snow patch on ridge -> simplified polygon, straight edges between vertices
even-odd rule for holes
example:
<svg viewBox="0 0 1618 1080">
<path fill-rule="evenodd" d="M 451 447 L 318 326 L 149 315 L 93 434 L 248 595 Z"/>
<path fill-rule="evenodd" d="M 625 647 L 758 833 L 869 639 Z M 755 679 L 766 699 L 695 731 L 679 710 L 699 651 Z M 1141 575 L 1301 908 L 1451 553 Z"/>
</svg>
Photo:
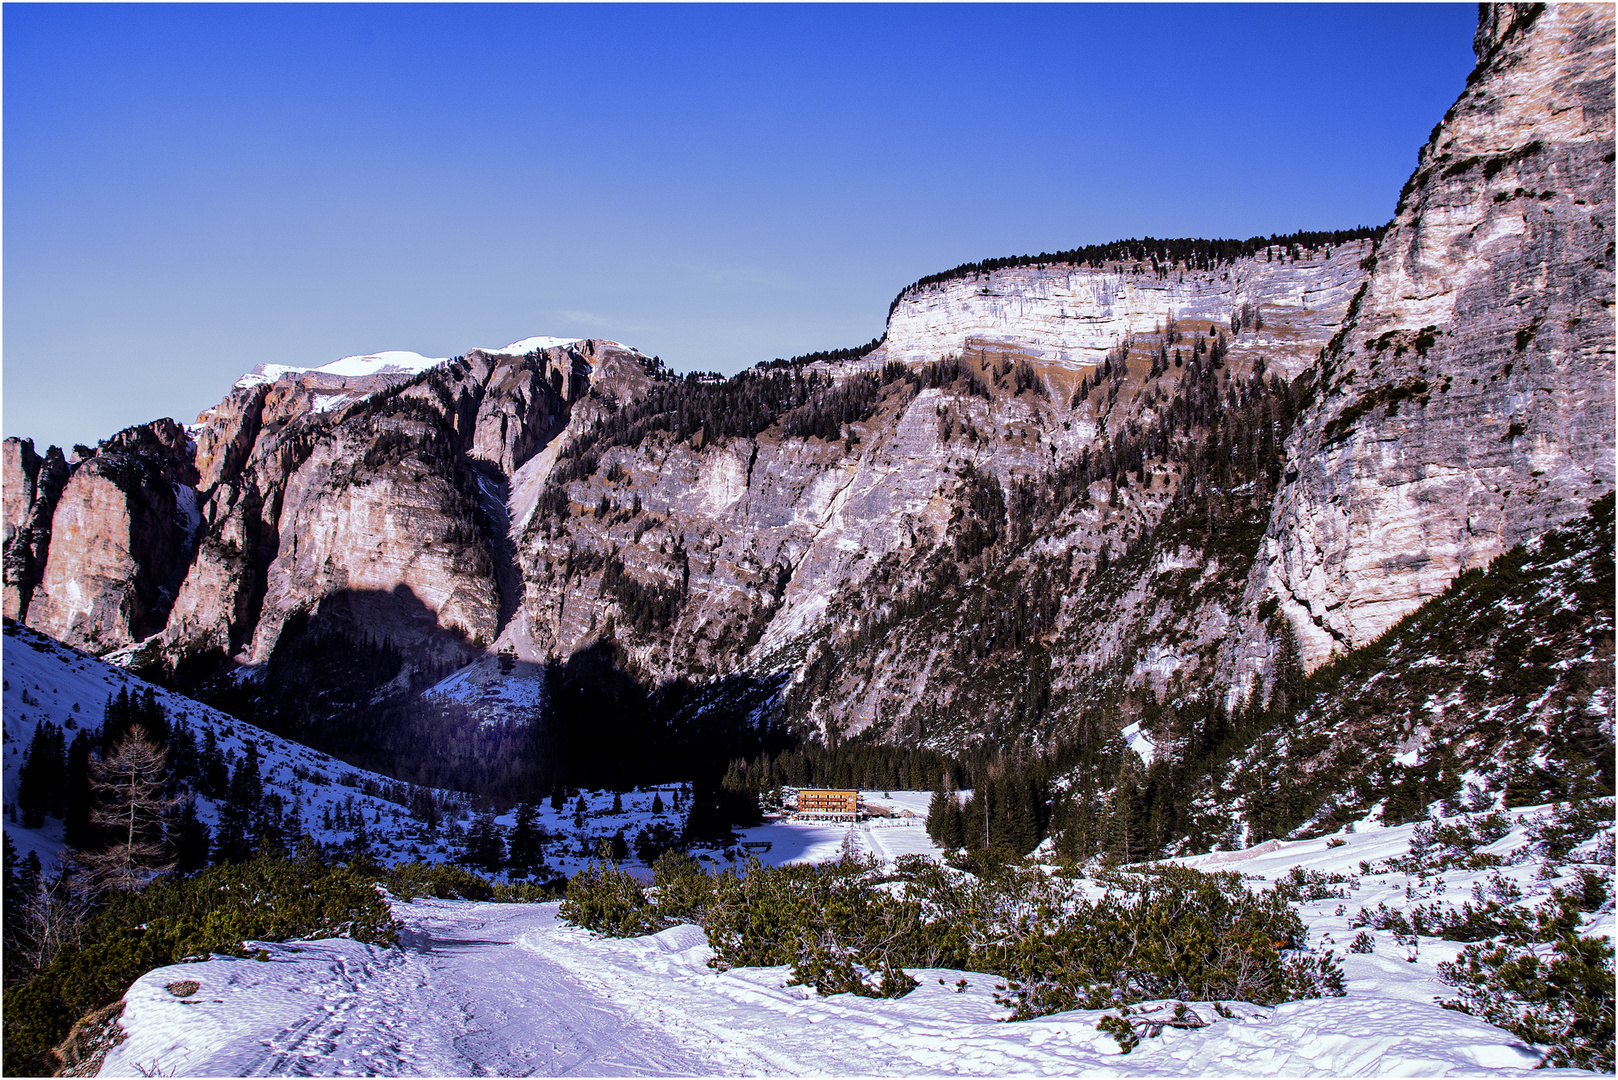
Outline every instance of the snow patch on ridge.
<svg viewBox="0 0 1618 1080">
<path fill-rule="evenodd" d="M 1141 730 L 1140 722 L 1136 721 L 1122 729 L 1121 734 L 1131 749 L 1135 751 L 1145 765 L 1150 766 L 1153 761 L 1155 753 L 1155 746 Z"/>
<path fill-rule="evenodd" d="M 478 350 L 490 355 L 522 355 L 546 349 L 577 343 L 584 339 L 573 337 L 531 336 L 511 343 L 499 349 L 490 349 L 486 348 Z"/>
<path fill-rule="evenodd" d="M 237 381 L 236 387 L 245 388 L 275 381 L 286 375 L 313 373 L 348 378 L 359 378 L 385 374 L 415 375 L 446 362 L 448 358 L 425 357 L 413 351 L 393 350 L 361 355 L 346 356 L 320 367 L 305 367 L 293 365 L 261 364 Z"/>
</svg>

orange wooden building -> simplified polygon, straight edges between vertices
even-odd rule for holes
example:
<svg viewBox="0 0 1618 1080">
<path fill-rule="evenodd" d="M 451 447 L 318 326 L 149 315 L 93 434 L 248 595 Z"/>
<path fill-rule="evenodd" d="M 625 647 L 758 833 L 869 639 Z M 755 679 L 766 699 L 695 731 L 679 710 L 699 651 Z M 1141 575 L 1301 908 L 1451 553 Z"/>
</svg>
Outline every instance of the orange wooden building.
<svg viewBox="0 0 1618 1080">
<path fill-rule="evenodd" d="M 849 820 L 858 818 L 860 814 L 859 794 L 857 790 L 829 789 L 800 789 L 797 799 L 796 816 L 803 818 L 825 820 Z"/>
</svg>

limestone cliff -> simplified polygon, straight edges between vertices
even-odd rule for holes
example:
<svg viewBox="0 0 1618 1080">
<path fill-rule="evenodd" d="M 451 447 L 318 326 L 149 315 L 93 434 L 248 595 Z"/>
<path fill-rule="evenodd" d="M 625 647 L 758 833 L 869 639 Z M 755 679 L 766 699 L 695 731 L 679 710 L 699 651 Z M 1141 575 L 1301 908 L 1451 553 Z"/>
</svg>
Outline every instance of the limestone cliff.
<svg viewBox="0 0 1618 1080">
<path fill-rule="evenodd" d="M 1515 544 L 1576 518 L 1614 483 L 1613 9 L 1608 5 L 1485 5 L 1477 39 L 1479 62 L 1460 98 L 1434 129 L 1371 260 L 1375 269 L 1311 376 L 1313 402 L 1288 444 L 1289 466 L 1248 592 L 1255 605 L 1273 594 L 1297 629 L 1306 660 L 1316 664 L 1334 650 L 1369 642 L 1446 586 L 1462 569 L 1481 566 Z M 1251 626 L 1226 668 L 1239 683 L 1261 658 L 1263 629 Z"/>
<path fill-rule="evenodd" d="M 60 448 L 51 446 L 42 459 L 35 450 L 31 440 L 10 438 L 5 440 L 0 465 L 0 483 L 4 496 L 4 612 L 6 618 L 21 619 L 27 611 L 42 574 L 50 542 L 51 526 L 57 502 L 71 472 Z"/>
<path fill-rule="evenodd" d="M 52 512 L 47 552 L 38 586 L 26 607 L 26 622 L 63 641 L 80 646 L 135 640 L 161 629 L 186 570 L 196 530 L 195 476 L 185 431 L 168 419 L 126 430 L 101 443 L 94 454 L 75 466 Z"/>
<path fill-rule="evenodd" d="M 980 348 L 1013 352 L 1037 362 L 1074 370 L 1101 365 L 1108 351 L 1132 335 L 1149 334 L 1171 317 L 1184 322 L 1225 322 L 1245 305 L 1263 314 L 1265 326 L 1253 328 L 1241 343 L 1244 349 L 1262 353 L 1291 376 L 1299 373 L 1336 331 L 1350 297 L 1366 276 L 1359 264 L 1371 241 L 1355 240 L 1298 251 L 1293 245 L 1266 247 L 1262 255 L 1205 267 L 1144 258 L 1112 260 L 1098 267 L 1067 263 L 1014 266 L 908 289 L 895 301 L 882 347 L 870 354 L 870 360 L 927 361 Z"/>
</svg>

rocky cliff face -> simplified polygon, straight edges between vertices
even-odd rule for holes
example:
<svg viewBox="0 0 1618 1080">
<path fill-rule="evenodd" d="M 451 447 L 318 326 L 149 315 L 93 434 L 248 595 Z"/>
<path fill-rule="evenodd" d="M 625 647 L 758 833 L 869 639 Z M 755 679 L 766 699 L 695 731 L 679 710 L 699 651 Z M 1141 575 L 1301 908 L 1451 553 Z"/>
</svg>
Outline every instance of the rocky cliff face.
<svg viewBox="0 0 1618 1080">
<path fill-rule="evenodd" d="M 4 493 L 4 614 L 6 618 L 21 619 L 29 606 L 42 574 L 49 547 L 52 522 L 58 500 L 71 472 L 60 448 L 52 446 L 42 459 L 29 439 L 5 439 L 0 458 L 0 483 Z"/>
<path fill-rule="evenodd" d="M 1463 93 L 1423 148 L 1392 223 L 1373 252 L 1374 271 L 1313 374 L 1313 402 L 1289 444 L 1289 467 L 1249 590 L 1255 603 L 1273 594 L 1297 628 L 1306 659 L 1316 664 L 1333 651 L 1372 640 L 1445 586 L 1463 568 L 1480 566 L 1517 543 L 1576 518 L 1614 483 L 1613 11 L 1603 5 L 1486 5 L 1477 40 L 1479 63 Z M 1256 658 L 1254 628 L 1227 665 L 1239 682 Z"/>
<path fill-rule="evenodd" d="M 250 375 L 186 432 L 168 420 L 121 433 L 69 468 L 57 450 L 41 460 L 28 443 L 7 442 L 6 457 L 7 611 L 67 642 L 195 680 L 234 662 L 261 671 L 274 657 L 308 653 L 312 642 L 352 638 L 398 654 L 404 682 L 458 665 L 493 641 L 515 604 L 515 583 L 503 608 L 498 557 L 505 540 L 504 478 L 559 431 L 604 350 L 585 342 L 533 352 L 475 351 L 450 363 L 339 363 L 313 371 L 282 369 Z"/>
<path fill-rule="evenodd" d="M 1348 300 L 1366 277 L 1359 263 L 1370 248 L 1370 241 L 1355 241 L 1297 254 L 1271 247 L 1262 255 L 1206 269 L 1125 259 L 1102 267 L 1063 265 L 1016 266 L 907 290 L 893 305 L 883 346 L 870 355 L 873 361 L 923 362 L 980 348 L 1016 353 L 1036 362 L 1075 371 L 1102 364 L 1108 351 L 1132 335 L 1148 335 L 1168 321 L 1223 323 L 1246 303 L 1263 312 L 1266 326 L 1253 328 L 1240 345 L 1295 376 L 1337 330 Z"/>
<path fill-rule="evenodd" d="M 1373 638 L 1467 568 L 1575 516 L 1613 484 L 1612 16 L 1607 8 L 1485 9 L 1477 73 L 1428 143 L 1387 231 L 1260 242 L 1130 242 L 1071 258 L 948 273 L 901 294 L 880 347 L 851 363 L 764 366 L 728 380 L 682 377 L 614 342 L 541 339 L 444 361 L 354 358 L 314 371 L 266 370 L 246 379 L 185 434 L 161 423 L 120 435 L 77 466 L 6 445 L 6 607 L 59 637 L 194 681 L 238 665 L 307 715 L 326 687 L 352 704 L 421 687 L 460 664 L 480 663 L 478 683 L 584 652 L 610 656 L 643 685 L 747 679 L 769 686 L 767 713 L 811 728 L 940 745 L 1108 737 L 1096 724 L 1209 695 L 1230 706 L 1285 682 L 1291 637 L 1308 665 Z"/>
<path fill-rule="evenodd" d="M 187 567 L 196 527 L 195 477 L 185 432 L 170 420 L 128 429 L 102 443 L 95 454 L 76 465 L 56 502 L 41 579 L 25 610 L 28 623 L 70 644 L 133 640 L 161 629 Z"/>
</svg>

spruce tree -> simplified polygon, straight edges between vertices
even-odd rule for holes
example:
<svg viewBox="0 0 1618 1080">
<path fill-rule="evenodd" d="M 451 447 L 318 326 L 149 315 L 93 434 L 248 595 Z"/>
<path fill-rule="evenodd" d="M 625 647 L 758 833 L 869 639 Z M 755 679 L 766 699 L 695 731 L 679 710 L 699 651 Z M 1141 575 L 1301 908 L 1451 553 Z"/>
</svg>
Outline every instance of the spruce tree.
<svg viewBox="0 0 1618 1080">
<path fill-rule="evenodd" d="M 509 835 L 507 861 L 514 870 L 529 872 L 542 862 L 544 834 L 537 825 L 537 809 L 527 802 L 517 805 L 514 826 Z"/>
<path fill-rule="evenodd" d="M 925 824 L 927 835 L 932 839 L 942 844 L 946 827 L 945 820 L 948 815 L 947 803 L 953 801 L 944 790 L 941 783 L 934 791 L 930 802 Z"/>
<path fill-rule="evenodd" d="M 492 813 L 484 813 L 476 816 L 467 833 L 462 861 L 491 873 L 499 870 L 505 861 L 506 853 L 499 827 L 495 822 Z"/>
<path fill-rule="evenodd" d="M 67 847 L 82 850 L 96 846 L 96 831 L 90 820 L 90 811 L 93 800 L 90 779 L 90 766 L 92 759 L 92 750 L 97 740 L 91 733 L 81 730 L 70 745 L 67 756 L 64 790 L 64 842 Z"/>
<path fill-rule="evenodd" d="M 251 860 L 258 841 L 254 826 L 257 819 L 262 790 L 262 781 L 258 774 L 256 749 L 249 746 L 249 751 L 230 776 L 224 799 L 219 806 L 219 824 L 215 840 L 214 861 L 239 863 Z"/>
<path fill-rule="evenodd" d="M 176 874 L 188 875 L 207 866 L 210 847 L 210 835 L 208 827 L 197 817 L 194 800 L 188 800 L 172 812 L 167 831 Z"/>
<path fill-rule="evenodd" d="M 47 813 L 58 813 L 62 807 L 65 766 L 62 728 L 49 721 L 41 721 L 36 726 L 18 775 L 17 804 L 22 813 L 22 823 L 26 828 L 37 829 L 42 827 Z"/>
<path fill-rule="evenodd" d="M 1269 705 L 1271 712 L 1278 716 L 1289 716 L 1304 706 L 1305 677 L 1299 647 L 1290 619 L 1278 614 L 1275 619 L 1278 624 L 1278 639 L 1271 695 Z"/>
</svg>

